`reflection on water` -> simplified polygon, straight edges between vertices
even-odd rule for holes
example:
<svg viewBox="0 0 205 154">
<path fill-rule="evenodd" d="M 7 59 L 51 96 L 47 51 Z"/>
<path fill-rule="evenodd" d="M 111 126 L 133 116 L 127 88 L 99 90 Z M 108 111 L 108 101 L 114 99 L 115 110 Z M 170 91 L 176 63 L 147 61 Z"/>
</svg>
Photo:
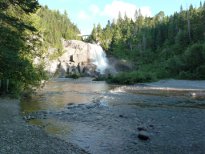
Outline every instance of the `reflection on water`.
<svg viewBox="0 0 205 154">
<path fill-rule="evenodd" d="M 203 89 L 185 88 L 179 88 L 163 87 L 163 85 L 160 86 L 162 87 L 156 86 L 149 86 L 152 84 L 146 84 L 148 85 L 143 85 L 125 86 L 117 87 L 111 90 L 112 93 L 130 93 L 138 95 L 158 96 L 167 97 L 177 96 L 186 98 L 199 99 L 205 99 L 205 86 Z"/>
<path fill-rule="evenodd" d="M 53 81 L 49 81 L 43 89 L 35 96 L 30 100 L 22 100 L 21 104 L 23 113 L 24 112 L 32 112 L 42 110 L 58 110 L 64 108 L 66 105 L 71 104 L 84 104 L 92 102 L 95 98 L 100 96 L 103 93 L 107 91 L 112 88 L 112 86 L 108 86 L 105 82 L 95 82 L 90 78 L 82 78 L 77 80 L 71 79 L 57 79 Z"/>
<path fill-rule="evenodd" d="M 163 83 L 160 88 L 159 86 L 154 86 L 150 84 L 149 84 L 144 85 L 124 86 L 117 87 L 111 90 L 110 92 L 119 96 L 109 102 L 109 104 L 114 106 L 118 105 L 126 105 L 136 107 L 151 108 L 155 107 L 166 108 L 174 108 L 178 107 L 191 108 L 197 108 L 204 109 L 205 107 L 205 101 L 204 103 L 205 97 L 205 86 L 203 89 L 185 88 L 163 87 Z"/>
<path fill-rule="evenodd" d="M 42 128 L 47 132 L 50 134 L 53 134 L 54 135 L 62 138 L 65 134 L 69 134 L 70 132 L 70 125 L 69 127 L 68 123 L 62 122 L 58 120 L 52 119 L 33 119 L 31 120 L 27 123 L 34 125 L 40 126 Z"/>
<path fill-rule="evenodd" d="M 97 98 L 103 96 L 105 100 L 103 100 L 111 105 L 120 104 L 133 104 L 138 105 L 140 101 L 140 107 L 144 102 L 146 106 L 147 99 L 148 101 L 151 96 L 152 101 L 147 102 L 152 105 L 156 102 L 160 105 L 164 103 L 165 106 L 168 101 L 163 101 L 163 97 L 167 97 L 174 100 L 175 99 L 182 98 L 190 100 L 205 100 L 205 87 L 203 87 L 204 82 L 199 82 L 199 84 L 196 82 L 181 81 L 175 80 L 161 81 L 156 83 L 146 84 L 142 84 L 131 86 L 119 86 L 109 85 L 104 82 L 96 82 L 89 78 L 81 78 L 77 80 L 71 79 L 60 78 L 52 81 L 49 81 L 43 89 L 35 96 L 30 100 L 21 100 L 21 106 L 22 112 L 32 112 L 42 110 L 48 110 L 50 111 L 63 109 L 66 106 L 70 104 L 88 104 L 92 102 Z M 192 88 L 186 88 L 187 85 Z"/>
<path fill-rule="evenodd" d="M 92 153 L 136 153 L 131 150 L 138 150 L 137 144 L 142 142 L 136 142 L 136 138 L 137 126 L 145 123 L 148 127 L 150 119 L 147 120 L 147 125 L 144 121 L 146 120 L 140 120 L 142 116 L 147 117 L 151 116 L 147 113 L 153 111 L 157 118 L 154 120 L 158 121 L 159 115 L 162 115 L 161 119 L 165 118 L 166 121 L 175 116 L 181 120 L 180 117 L 184 115 L 185 119 L 190 118 L 190 112 L 194 112 L 194 114 L 203 114 L 205 107 L 205 88 L 200 88 L 201 82 L 199 86 L 194 83 L 194 87 L 190 88 L 182 87 L 177 83 L 177 89 L 173 86 L 175 82 L 171 82 L 171 87 L 166 83 L 164 88 L 163 86 L 164 82 L 159 84 L 140 84 L 132 86 L 123 86 L 109 85 L 104 82 L 95 82 L 90 78 L 81 78 L 76 80 L 70 79 L 57 79 L 53 81 L 49 81 L 43 89 L 35 96 L 30 100 L 22 100 L 21 105 L 21 110 L 24 115 L 35 116 L 27 121 L 31 124 L 39 126 L 45 130 L 49 134 L 54 135 L 68 142 L 71 142 L 87 150 Z M 189 123 L 188 121 L 187 126 L 189 128 L 195 126 Z M 192 122 L 196 122 L 194 117 Z M 167 131 L 166 135 L 171 131 Z"/>
</svg>

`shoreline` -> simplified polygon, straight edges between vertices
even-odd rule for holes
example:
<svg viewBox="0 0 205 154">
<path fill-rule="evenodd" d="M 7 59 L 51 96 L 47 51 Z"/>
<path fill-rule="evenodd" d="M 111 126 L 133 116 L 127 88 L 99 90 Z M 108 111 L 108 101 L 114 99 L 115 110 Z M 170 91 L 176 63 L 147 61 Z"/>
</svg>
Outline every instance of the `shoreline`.
<svg viewBox="0 0 205 154">
<path fill-rule="evenodd" d="M 43 128 L 47 133 L 55 136 L 65 141 L 70 142 L 93 154 L 98 153 L 98 154 L 111 153 L 115 154 L 134 153 L 144 154 L 145 153 L 163 154 L 165 153 L 200 154 L 205 152 L 205 144 L 204 135 L 205 119 L 203 118 L 205 114 L 204 101 L 204 96 L 198 95 L 197 91 L 193 91 L 196 95 L 192 97 L 192 91 L 168 91 L 150 90 L 148 85 L 113 87 L 108 85 L 103 82 L 94 82 L 84 78 L 76 80 L 62 79 L 51 82 L 45 87 L 43 92 L 29 104 L 23 104 L 22 109 L 28 113 L 25 118 L 28 122 Z M 189 85 L 177 81 L 170 80 L 157 83 L 166 88 L 171 86 L 175 88 L 175 84 L 178 88 Z M 157 87 L 156 83 L 152 83 L 151 87 Z M 193 85 L 195 88 L 198 84 L 194 83 Z M 144 86 L 145 90 L 139 90 Z"/>
<path fill-rule="evenodd" d="M 15 99 L 4 98 L 0 98 L 0 122 L 1 120 L 0 129 L 0 153 L 3 154 L 8 154 L 6 153 L 13 154 L 31 154 L 35 153 L 42 154 L 46 153 L 53 154 L 57 153 L 64 154 L 83 154 L 87 153 L 86 151 L 80 148 L 73 144 L 69 143 L 66 142 L 55 137 L 50 136 L 45 133 L 41 128 L 27 124 L 22 118 L 20 114 L 20 111 L 19 100 Z"/>
</svg>

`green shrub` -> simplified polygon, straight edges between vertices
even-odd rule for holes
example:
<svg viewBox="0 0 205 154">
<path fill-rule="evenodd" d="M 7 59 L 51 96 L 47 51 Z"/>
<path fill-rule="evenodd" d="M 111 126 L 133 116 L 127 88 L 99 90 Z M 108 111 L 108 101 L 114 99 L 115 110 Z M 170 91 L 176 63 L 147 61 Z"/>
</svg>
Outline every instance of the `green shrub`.
<svg viewBox="0 0 205 154">
<path fill-rule="evenodd" d="M 155 75 L 150 73 L 145 72 L 141 72 L 135 71 L 133 72 L 123 72 L 118 74 L 114 76 L 112 76 L 108 79 L 107 80 L 108 83 L 125 84 L 129 84 L 140 83 L 154 81 L 156 79 Z"/>
<path fill-rule="evenodd" d="M 195 44 L 193 45 L 185 51 L 184 58 L 185 63 L 187 67 L 187 69 L 189 69 L 191 71 L 195 70 L 195 69 L 201 65 L 205 64 L 205 47 L 201 44 Z"/>
<path fill-rule="evenodd" d="M 67 78 L 71 78 L 76 79 L 80 78 L 80 75 L 78 74 L 70 74 L 65 77 Z"/>
<path fill-rule="evenodd" d="M 205 65 L 201 65 L 203 66 L 199 66 L 196 70 L 196 74 L 198 79 L 202 79 L 205 80 Z"/>
<path fill-rule="evenodd" d="M 188 80 L 193 79 L 193 74 L 189 72 L 185 71 L 181 71 L 178 76 L 179 79 L 187 79 Z"/>
</svg>

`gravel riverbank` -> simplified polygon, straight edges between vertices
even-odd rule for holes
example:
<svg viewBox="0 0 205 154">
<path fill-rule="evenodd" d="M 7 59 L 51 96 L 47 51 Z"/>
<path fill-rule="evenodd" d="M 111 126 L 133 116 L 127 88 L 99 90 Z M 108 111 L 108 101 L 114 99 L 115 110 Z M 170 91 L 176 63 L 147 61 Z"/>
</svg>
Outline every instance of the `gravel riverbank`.
<svg viewBox="0 0 205 154">
<path fill-rule="evenodd" d="M 30 124 L 36 125 L 40 127 L 50 134 L 58 138 L 78 146 L 93 154 L 205 154 L 205 89 L 205 81 L 164 80 L 155 83 L 139 84 L 130 86 L 126 85 L 122 86 L 112 85 L 108 85 L 103 82 L 95 82 L 87 78 L 81 78 L 76 80 L 70 79 L 58 79 L 48 82 L 46 86 L 31 100 L 25 100 L 21 102 L 21 111 L 24 115 L 24 119 Z"/>
<path fill-rule="evenodd" d="M 0 154 L 57 154 L 55 153 L 62 154 L 82 154 L 87 153 L 87 152 L 72 144 L 50 136 L 48 135 L 39 128 L 37 127 L 28 125 L 22 118 L 19 111 L 19 101 L 14 99 L 9 99 L 5 98 L 7 99 L 0 99 Z"/>
</svg>

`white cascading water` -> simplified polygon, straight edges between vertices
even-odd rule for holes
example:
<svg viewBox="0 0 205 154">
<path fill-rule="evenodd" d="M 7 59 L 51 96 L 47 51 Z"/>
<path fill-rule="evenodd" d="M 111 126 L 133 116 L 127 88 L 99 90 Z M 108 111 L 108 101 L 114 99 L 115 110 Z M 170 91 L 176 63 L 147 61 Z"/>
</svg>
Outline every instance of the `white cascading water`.
<svg viewBox="0 0 205 154">
<path fill-rule="evenodd" d="M 53 74 L 60 68 L 62 72 L 63 76 L 68 70 L 69 68 L 69 71 L 73 71 L 74 73 L 79 69 L 78 67 L 80 66 L 82 70 L 81 71 L 86 67 L 90 69 L 92 73 L 93 69 L 94 69 L 101 74 L 105 74 L 105 70 L 109 67 L 108 62 L 106 55 L 101 46 L 97 44 L 86 43 L 82 41 L 76 40 L 69 40 L 67 41 L 63 40 L 64 54 L 57 59 L 53 60 L 50 60 L 49 57 L 50 54 L 53 54 L 53 52 L 49 53 L 47 58 L 44 59 L 45 65 L 46 63 L 45 70 Z M 36 58 L 34 62 L 36 65 L 40 64 L 40 60 Z M 95 65 L 94 67 L 92 66 Z"/>
<path fill-rule="evenodd" d="M 88 48 L 89 55 L 88 55 L 91 60 L 92 63 L 97 66 L 97 71 L 101 73 L 102 74 L 104 74 L 106 69 L 108 66 L 108 61 L 106 57 L 106 55 L 101 46 L 97 44 L 89 44 L 89 50 Z"/>
</svg>

